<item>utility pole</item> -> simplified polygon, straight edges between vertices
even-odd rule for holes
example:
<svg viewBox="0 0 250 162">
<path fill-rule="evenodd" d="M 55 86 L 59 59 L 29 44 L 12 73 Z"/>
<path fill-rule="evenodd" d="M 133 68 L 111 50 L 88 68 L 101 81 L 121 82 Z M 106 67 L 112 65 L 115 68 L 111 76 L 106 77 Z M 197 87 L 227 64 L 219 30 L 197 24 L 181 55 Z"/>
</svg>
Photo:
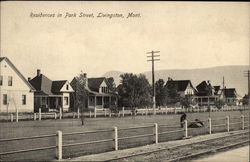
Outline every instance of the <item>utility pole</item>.
<svg viewBox="0 0 250 162">
<path fill-rule="evenodd" d="M 161 59 L 156 59 L 154 58 L 161 56 L 159 55 L 155 55 L 155 53 L 159 53 L 161 51 L 154 51 L 152 50 L 151 52 L 147 52 L 147 54 L 152 54 L 147 56 L 147 57 L 151 59 L 147 60 L 147 61 L 151 61 L 152 63 L 152 80 L 153 94 L 153 104 L 154 116 L 156 113 L 155 109 L 156 109 L 155 94 L 155 85 L 154 70 L 154 61 L 158 61 Z"/>
<path fill-rule="evenodd" d="M 248 105 L 250 105 L 250 70 L 246 71 L 244 71 L 244 77 L 248 77 Z"/>
<path fill-rule="evenodd" d="M 224 75 L 223 77 L 223 82 L 222 93 L 223 97 L 222 95 L 223 101 L 225 101 L 225 84 Z"/>
</svg>

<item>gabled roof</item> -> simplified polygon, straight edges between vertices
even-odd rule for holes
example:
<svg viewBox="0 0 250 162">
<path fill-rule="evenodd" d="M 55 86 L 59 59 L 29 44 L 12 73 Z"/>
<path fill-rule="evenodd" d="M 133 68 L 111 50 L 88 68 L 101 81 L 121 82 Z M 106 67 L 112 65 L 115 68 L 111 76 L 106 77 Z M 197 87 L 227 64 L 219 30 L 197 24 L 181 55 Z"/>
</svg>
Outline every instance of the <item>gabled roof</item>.
<svg viewBox="0 0 250 162">
<path fill-rule="evenodd" d="M 99 92 L 97 91 L 99 91 L 99 88 L 103 81 L 105 81 L 107 83 L 108 82 L 105 77 L 102 77 L 98 78 L 88 78 L 88 88 L 89 86 L 90 90 Z"/>
<path fill-rule="evenodd" d="M 67 81 L 68 80 L 60 80 L 58 81 L 52 81 L 52 92 L 59 92 L 64 85 Z"/>
<path fill-rule="evenodd" d="M 217 95 L 220 89 L 220 86 L 213 86 L 215 91 L 214 93 Z"/>
<path fill-rule="evenodd" d="M 2 62 L 4 60 L 10 65 L 17 74 L 24 82 L 30 89 L 32 91 L 36 90 L 35 89 L 25 78 L 21 73 L 10 60 L 6 57 L 0 57 L 0 62 Z"/>
<path fill-rule="evenodd" d="M 109 81 L 104 77 L 100 77 L 98 78 L 88 78 L 88 87 L 85 87 L 85 88 L 88 92 L 89 94 L 100 95 L 99 90 L 99 88 L 103 81 L 105 81 L 105 82 L 109 88 L 110 84 Z M 76 77 L 74 77 L 72 81 L 70 83 L 71 87 L 75 90 L 76 86 Z M 108 92 L 110 93 L 106 93 L 107 95 L 112 94 L 116 94 L 112 92 Z M 101 95 L 103 96 L 104 94 L 102 93 Z"/>
<path fill-rule="evenodd" d="M 199 96 L 208 96 L 212 95 L 212 90 L 215 89 L 209 82 L 203 81 L 198 85 L 196 87 L 197 91 L 198 91 L 196 95 Z"/>
<path fill-rule="evenodd" d="M 235 98 L 236 96 L 236 92 L 235 88 L 228 88 L 224 89 L 224 94 L 226 98 Z"/>
<path fill-rule="evenodd" d="M 189 83 L 190 83 L 190 85 L 193 89 L 193 86 L 190 80 L 168 80 L 166 84 L 166 86 L 171 85 L 177 86 L 176 87 L 178 92 L 179 91 L 185 91 Z"/>
</svg>

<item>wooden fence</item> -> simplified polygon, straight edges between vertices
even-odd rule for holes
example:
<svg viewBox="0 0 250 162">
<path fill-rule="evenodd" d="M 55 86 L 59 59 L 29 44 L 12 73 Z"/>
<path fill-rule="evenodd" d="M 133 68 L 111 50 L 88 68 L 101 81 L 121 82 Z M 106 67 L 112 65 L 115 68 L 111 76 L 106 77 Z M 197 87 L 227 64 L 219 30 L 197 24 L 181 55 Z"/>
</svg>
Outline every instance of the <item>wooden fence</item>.
<svg viewBox="0 0 250 162">
<path fill-rule="evenodd" d="M 185 112 L 186 113 L 199 113 L 206 112 L 211 111 L 209 112 L 228 111 L 242 111 L 249 110 L 249 108 L 248 107 L 238 106 L 225 106 L 224 108 L 218 109 L 212 106 L 209 110 L 207 107 L 201 107 L 184 109 L 177 107 L 173 108 L 163 107 L 159 107 L 155 109 L 151 108 L 139 108 L 135 110 L 137 111 L 133 111 L 129 108 L 122 107 L 117 113 L 114 113 L 109 110 L 111 109 L 96 109 L 88 111 L 83 113 L 84 117 L 94 118 L 101 117 L 121 117 L 130 116 L 135 115 L 133 116 L 143 115 L 147 116 L 148 115 L 159 115 L 176 114 Z M 54 112 L 46 113 L 42 113 L 40 108 L 38 113 L 28 113 L 24 114 L 22 113 L 18 113 L 17 109 L 15 113 L 1 113 L 0 116 L 0 121 L 18 122 L 20 120 L 35 120 L 54 119 L 58 119 L 60 120 L 64 118 L 80 118 L 82 114 L 80 113 L 79 109 L 75 112 L 62 112 L 61 108 L 58 113 Z"/>
<path fill-rule="evenodd" d="M 147 125 L 134 127 L 124 128 L 120 128 L 114 127 L 110 129 L 103 130 L 89 131 L 82 132 L 64 133 L 61 131 L 57 131 L 56 134 L 45 135 L 28 137 L 15 138 L 7 139 L 0 139 L 1 144 L 5 142 L 16 141 L 21 141 L 29 139 L 34 139 L 51 137 L 56 138 L 56 145 L 44 147 L 40 147 L 29 149 L 16 150 L 4 152 L 0 152 L 0 158 L 5 155 L 16 154 L 26 152 L 32 152 L 42 150 L 46 150 L 51 149 L 55 150 L 56 158 L 60 160 L 63 159 L 63 148 L 78 146 L 88 145 L 93 144 L 95 145 L 100 143 L 113 142 L 113 150 L 118 150 L 124 148 L 128 148 L 123 146 L 127 143 L 121 144 L 125 140 L 137 139 L 132 142 L 137 143 L 139 139 L 147 137 L 151 138 L 153 142 L 150 144 L 157 144 L 159 141 L 164 142 L 163 138 L 169 135 L 172 137 L 178 135 L 182 138 L 186 138 L 190 136 L 205 134 L 218 133 L 217 127 L 223 128 L 219 132 L 229 132 L 233 130 L 240 130 L 249 129 L 249 116 L 245 116 L 241 115 L 242 116 L 236 116 L 229 118 L 229 115 L 223 118 L 217 119 L 212 119 L 210 118 L 206 121 L 201 121 L 204 123 L 204 127 L 200 128 L 188 128 L 188 124 L 195 121 L 189 121 L 185 120 L 184 128 L 181 128 L 177 123 L 170 125 L 158 125 L 158 123 L 149 124 Z M 106 132 L 111 132 L 111 136 L 104 139 L 99 140 L 89 141 L 74 143 L 68 143 L 68 144 L 63 141 L 63 137 L 65 137 L 73 135 L 82 137 L 84 135 L 91 134 L 92 137 L 94 133 L 95 134 L 100 134 Z M 149 129 L 153 132 L 148 132 L 143 134 L 137 135 L 132 135 L 135 129 Z M 130 131 L 130 135 L 125 134 L 124 136 L 118 133 L 123 131 Z M 203 133 L 199 132 L 201 128 L 205 130 Z M 164 131 L 165 127 L 169 130 Z M 196 132 L 192 131 L 196 130 Z"/>
</svg>

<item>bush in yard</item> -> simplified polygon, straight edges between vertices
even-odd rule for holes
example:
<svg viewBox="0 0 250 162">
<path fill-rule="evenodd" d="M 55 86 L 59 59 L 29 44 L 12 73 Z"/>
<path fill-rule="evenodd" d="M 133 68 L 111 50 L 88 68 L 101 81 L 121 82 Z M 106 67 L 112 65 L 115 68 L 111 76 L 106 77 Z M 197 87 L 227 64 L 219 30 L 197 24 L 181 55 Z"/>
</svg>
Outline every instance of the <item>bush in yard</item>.
<svg viewBox="0 0 250 162">
<path fill-rule="evenodd" d="M 221 109 L 225 104 L 225 102 L 224 101 L 220 99 L 221 100 L 215 101 L 215 106 L 219 109 Z"/>
</svg>

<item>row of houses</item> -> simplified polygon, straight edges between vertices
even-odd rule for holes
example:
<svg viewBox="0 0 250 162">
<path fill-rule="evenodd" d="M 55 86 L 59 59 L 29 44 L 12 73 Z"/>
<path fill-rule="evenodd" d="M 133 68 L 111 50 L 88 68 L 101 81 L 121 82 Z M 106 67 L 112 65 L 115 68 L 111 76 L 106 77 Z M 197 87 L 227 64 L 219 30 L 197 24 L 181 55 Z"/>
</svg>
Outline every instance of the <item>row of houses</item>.
<svg viewBox="0 0 250 162">
<path fill-rule="evenodd" d="M 72 107 L 71 96 L 74 92 L 76 79 L 74 77 L 71 82 L 67 80 L 52 80 L 47 77 L 38 69 L 35 77 L 26 79 L 10 60 L 6 57 L 0 57 L 0 112 L 12 112 L 18 110 L 20 112 L 31 112 L 36 111 L 40 108 L 45 111 L 62 109 L 64 111 L 68 111 Z M 169 78 L 166 84 L 167 88 L 175 87 L 181 97 L 190 96 L 201 106 L 206 105 L 212 105 L 220 99 L 224 99 L 227 103 L 236 104 L 237 98 L 237 94 L 235 88 L 228 88 L 217 86 L 212 86 L 209 81 L 204 81 L 202 82 L 194 88 L 190 80 L 174 80 Z M 95 78 L 87 78 L 86 72 L 84 75 L 86 86 L 85 88 L 88 93 L 86 104 L 87 108 L 107 108 L 117 103 L 117 94 L 112 91 L 110 87 L 110 83 L 107 78 L 103 77 Z"/>
<path fill-rule="evenodd" d="M 210 81 L 203 81 L 195 87 L 192 84 L 190 80 L 174 80 L 170 78 L 169 77 L 166 86 L 168 88 L 175 87 L 177 91 L 178 94 L 182 97 L 190 97 L 194 103 L 196 103 L 200 106 L 216 105 L 215 104 L 215 102 L 220 100 L 224 101 L 225 104 L 230 105 L 235 105 L 239 104 L 239 99 L 235 88 L 230 88 L 222 87 L 217 85 L 215 86 L 211 85 Z"/>
<path fill-rule="evenodd" d="M 70 107 L 72 107 L 71 96 L 74 92 L 74 85 L 75 79 L 74 77 L 70 83 L 68 80 L 52 80 L 42 74 L 40 69 L 37 70 L 37 74 L 32 78 L 26 79 L 22 74 L 7 57 L 0 57 L 0 112 L 13 112 L 17 110 L 17 108 L 19 112 L 31 112 L 36 111 L 40 108 L 42 108 L 42 111 L 57 110 L 61 107 L 63 111 L 69 111 Z M 98 108 L 109 107 L 117 102 L 117 96 L 110 89 L 109 81 L 105 77 L 93 78 L 87 78 L 87 74 L 83 74 L 86 80 L 86 88 L 88 95 L 87 104 L 88 108 Z"/>
</svg>

